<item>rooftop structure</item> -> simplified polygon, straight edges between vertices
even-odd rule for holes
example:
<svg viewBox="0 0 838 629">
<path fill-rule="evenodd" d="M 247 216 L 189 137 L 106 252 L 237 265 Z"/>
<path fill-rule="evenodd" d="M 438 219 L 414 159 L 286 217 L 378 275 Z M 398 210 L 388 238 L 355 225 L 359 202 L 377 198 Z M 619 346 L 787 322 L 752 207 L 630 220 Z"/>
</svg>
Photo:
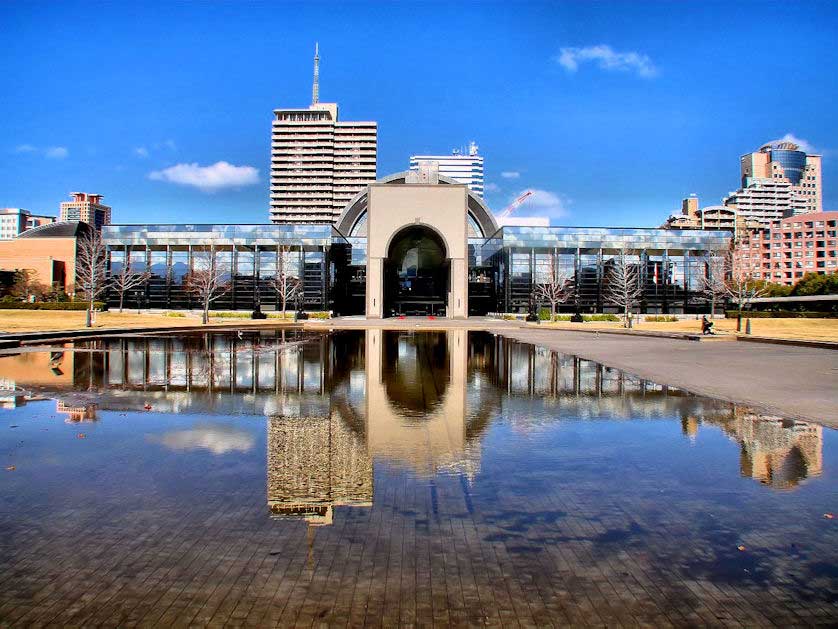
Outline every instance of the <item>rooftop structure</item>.
<svg viewBox="0 0 838 629">
<path fill-rule="evenodd" d="M 83 192 L 71 192 L 72 201 L 62 202 L 60 206 L 59 221 L 79 221 L 84 222 L 98 229 L 111 223 L 112 213 L 111 207 L 102 203 L 103 195 Z"/>
<path fill-rule="evenodd" d="M 437 164 L 439 174 L 450 178 L 467 186 L 471 192 L 480 197 L 484 195 L 484 158 L 478 154 L 478 147 L 476 143 L 471 141 L 466 154 L 459 149 L 454 149 L 450 155 L 411 155 L 409 169 L 413 171 L 418 171 L 423 163 L 432 162 Z"/>
<path fill-rule="evenodd" d="M 329 223 L 335 221 L 346 204 L 368 184 L 375 181 L 377 161 L 377 123 L 372 121 L 360 122 L 339 121 L 337 103 L 320 103 L 319 98 L 319 47 L 316 44 L 311 104 L 308 108 L 274 110 L 271 151 L 270 220 L 275 223 Z"/>
<path fill-rule="evenodd" d="M 821 155 L 808 154 L 793 142 L 776 141 L 765 144 L 757 151 L 743 155 L 740 159 L 741 187 L 723 200 L 724 205 L 735 208 L 741 216 L 758 220 L 764 225 L 788 216 L 822 211 Z"/>
</svg>

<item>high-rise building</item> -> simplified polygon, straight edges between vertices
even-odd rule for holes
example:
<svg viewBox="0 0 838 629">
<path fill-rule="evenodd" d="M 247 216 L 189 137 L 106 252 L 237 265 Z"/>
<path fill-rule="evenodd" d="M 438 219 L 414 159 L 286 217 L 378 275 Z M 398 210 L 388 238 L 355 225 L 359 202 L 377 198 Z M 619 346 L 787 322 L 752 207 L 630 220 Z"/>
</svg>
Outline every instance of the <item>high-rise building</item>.
<svg viewBox="0 0 838 629">
<path fill-rule="evenodd" d="M 79 221 L 84 222 L 98 229 L 111 223 L 111 208 L 101 202 L 104 195 L 80 192 L 69 193 L 73 200 L 60 203 L 60 221 Z"/>
<path fill-rule="evenodd" d="M 736 208 L 740 216 L 756 219 L 766 225 L 788 216 L 822 211 L 821 156 L 802 151 L 798 145 L 787 141 L 777 141 L 765 144 L 758 151 L 744 155 L 740 159 L 741 187 L 724 199 L 724 205 Z"/>
<path fill-rule="evenodd" d="M 339 121 L 337 103 L 319 103 L 319 48 L 315 47 L 312 103 L 308 108 L 274 110 L 274 119 L 272 124 L 270 210 L 270 220 L 275 223 L 331 223 L 336 221 L 343 209 L 355 195 L 376 179 L 377 153 L 377 123 L 373 121 L 357 122 Z"/>
<path fill-rule="evenodd" d="M 419 171 L 421 162 L 437 162 L 439 174 L 448 177 L 468 186 L 469 190 L 482 198 L 484 191 L 484 173 L 483 166 L 484 158 L 478 154 L 478 147 L 476 143 L 471 141 L 466 155 L 460 149 L 454 149 L 451 155 L 411 155 L 409 167 L 411 171 Z"/>
<path fill-rule="evenodd" d="M 27 229 L 31 229 L 38 226 L 54 222 L 56 220 L 54 216 L 35 215 L 24 209 L 20 208 L 0 208 L 0 240 L 8 240 L 16 237 Z"/>
</svg>

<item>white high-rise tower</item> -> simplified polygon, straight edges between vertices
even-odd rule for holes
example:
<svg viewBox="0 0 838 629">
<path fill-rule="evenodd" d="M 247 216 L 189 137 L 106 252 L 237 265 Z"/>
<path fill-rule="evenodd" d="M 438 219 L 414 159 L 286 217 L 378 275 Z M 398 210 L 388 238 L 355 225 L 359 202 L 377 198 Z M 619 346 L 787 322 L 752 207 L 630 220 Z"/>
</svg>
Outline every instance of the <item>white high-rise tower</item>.
<svg viewBox="0 0 838 629">
<path fill-rule="evenodd" d="M 315 48 L 312 104 L 307 108 L 274 110 L 272 128 L 270 218 L 273 223 L 331 223 L 336 221 L 345 205 L 360 191 L 376 179 L 377 153 L 377 123 L 373 121 L 361 122 L 343 122 L 338 120 L 338 104 L 319 102 L 319 44 Z"/>
<path fill-rule="evenodd" d="M 478 147 L 476 143 L 471 141 L 466 155 L 460 149 L 454 149 L 451 155 L 411 155 L 410 160 L 410 171 L 419 171 L 421 162 L 437 162 L 439 174 L 453 179 L 460 183 L 466 184 L 471 191 L 482 198 L 484 192 L 483 157 L 478 155 Z"/>
</svg>

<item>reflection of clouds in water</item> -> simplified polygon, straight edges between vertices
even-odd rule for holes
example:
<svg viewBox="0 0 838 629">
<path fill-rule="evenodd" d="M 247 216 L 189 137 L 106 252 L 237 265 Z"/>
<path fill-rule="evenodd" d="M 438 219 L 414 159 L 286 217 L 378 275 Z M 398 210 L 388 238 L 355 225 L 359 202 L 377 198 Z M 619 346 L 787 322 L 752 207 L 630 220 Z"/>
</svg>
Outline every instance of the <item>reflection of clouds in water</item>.
<svg viewBox="0 0 838 629">
<path fill-rule="evenodd" d="M 254 446 L 255 438 L 249 433 L 225 424 L 215 423 L 200 423 L 187 430 L 170 431 L 160 436 L 149 436 L 150 441 L 158 443 L 171 450 L 184 451 L 204 449 L 218 455 L 230 452 L 247 452 Z"/>
</svg>

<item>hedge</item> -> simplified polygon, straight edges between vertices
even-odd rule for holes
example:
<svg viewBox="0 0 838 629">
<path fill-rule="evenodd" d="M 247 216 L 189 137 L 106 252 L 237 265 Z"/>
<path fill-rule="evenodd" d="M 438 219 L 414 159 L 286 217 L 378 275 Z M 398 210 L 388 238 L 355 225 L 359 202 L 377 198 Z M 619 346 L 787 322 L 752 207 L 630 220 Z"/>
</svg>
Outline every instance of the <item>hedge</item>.
<svg viewBox="0 0 838 629">
<path fill-rule="evenodd" d="M 838 313 L 805 311 L 798 311 L 779 310 L 775 311 L 742 311 L 741 316 L 744 318 L 838 318 Z M 727 318 L 737 318 L 738 311 L 733 310 L 724 312 Z"/>
<path fill-rule="evenodd" d="M 582 315 L 583 321 L 586 322 L 600 322 L 604 321 L 611 322 L 616 322 L 621 321 L 620 317 L 615 314 L 608 313 L 604 314 L 596 314 Z M 560 314 L 555 316 L 554 321 L 570 321 L 573 315 L 567 314 Z"/>
<path fill-rule="evenodd" d="M 61 310 L 82 311 L 87 310 L 89 304 L 86 302 L 36 302 L 32 303 L 28 302 L 6 301 L 0 300 L 0 309 L 41 310 Z M 94 302 L 94 310 L 105 310 L 107 305 L 103 302 Z"/>
</svg>

